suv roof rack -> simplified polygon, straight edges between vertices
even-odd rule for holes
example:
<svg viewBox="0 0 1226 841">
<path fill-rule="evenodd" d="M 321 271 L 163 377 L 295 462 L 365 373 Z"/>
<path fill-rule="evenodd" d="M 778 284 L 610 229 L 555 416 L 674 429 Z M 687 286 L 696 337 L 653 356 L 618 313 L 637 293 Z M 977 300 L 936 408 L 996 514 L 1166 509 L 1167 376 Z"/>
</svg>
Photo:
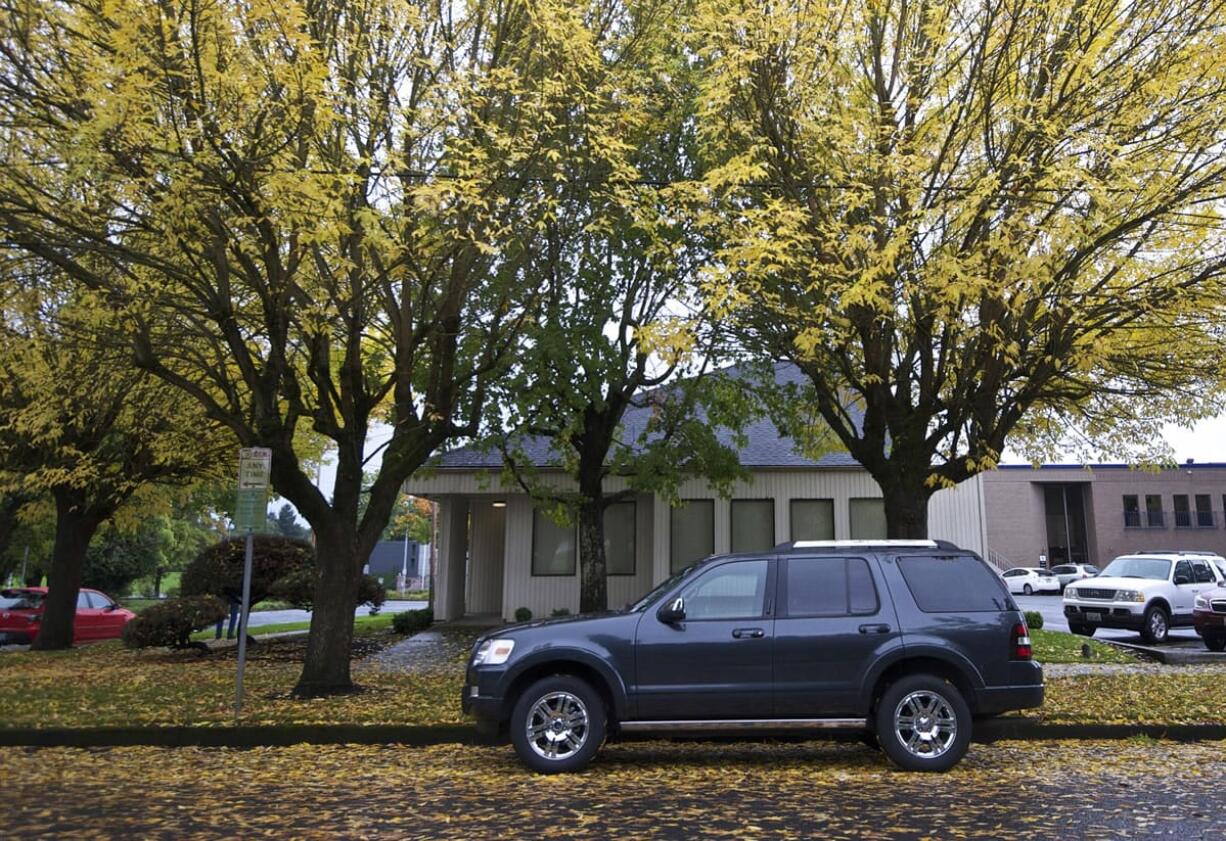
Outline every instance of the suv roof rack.
<svg viewBox="0 0 1226 841">
<path fill-rule="evenodd" d="M 839 540 L 801 540 L 780 544 L 774 548 L 778 550 L 803 549 L 863 548 L 868 547 L 942 549 L 951 550 L 960 550 L 957 546 L 950 541 L 926 539 L 843 539 Z"/>
<path fill-rule="evenodd" d="M 1192 550 L 1176 549 L 1172 550 L 1164 549 L 1152 549 L 1150 550 L 1139 550 L 1132 553 L 1134 555 L 1188 555 L 1217 557 L 1220 555 L 1216 552 L 1203 550 Z"/>
</svg>

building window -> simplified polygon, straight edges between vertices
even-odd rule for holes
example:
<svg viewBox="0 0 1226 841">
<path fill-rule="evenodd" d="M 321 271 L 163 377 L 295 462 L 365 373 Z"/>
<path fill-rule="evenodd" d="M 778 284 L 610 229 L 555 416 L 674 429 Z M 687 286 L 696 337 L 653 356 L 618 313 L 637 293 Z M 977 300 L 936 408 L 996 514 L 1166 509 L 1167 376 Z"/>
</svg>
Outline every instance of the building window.
<svg viewBox="0 0 1226 841">
<path fill-rule="evenodd" d="M 694 562 L 714 553 L 714 501 L 710 499 L 684 501 L 682 505 L 671 510 L 670 523 L 670 567 L 673 572 L 679 571 Z"/>
<path fill-rule="evenodd" d="M 1160 495 L 1146 495 L 1145 499 L 1146 503 L 1146 525 L 1150 528 L 1165 528 L 1164 514 L 1162 508 L 1162 499 Z"/>
<path fill-rule="evenodd" d="M 850 539 L 883 539 L 887 537 L 887 530 L 883 498 L 853 498 L 849 500 L 850 516 Z"/>
<path fill-rule="evenodd" d="M 805 540 L 835 540 L 833 499 L 792 499 L 790 503 L 790 536 L 792 541 Z"/>
<path fill-rule="evenodd" d="M 576 528 L 571 525 L 560 526 L 548 516 L 538 509 L 533 510 L 532 561 L 532 576 L 564 576 L 576 574 Z"/>
<path fill-rule="evenodd" d="M 632 501 L 611 504 L 604 510 L 604 541 L 607 575 L 634 575 L 636 566 L 636 503 Z"/>
<path fill-rule="evenodd" d="M 1140 528 L 1142 524 L 1139 503 L 1139 497 L 1136 495 L 1123 495 L 1124 524 L 1126 528 Z"/>
<path fill-rule="evenodd" d="M 767 551 L 775 545 L 774 509 L 774 501 L 770 499 L 751 500 L 745 499 L 731 500 L 731 549 L 733 553 Z"/>
<path fill-rule="evenodd" d="M 1211 508 L 1211 496 L 1207 494 L 1199 494 L 1195 496 L 1196 522 L 1197 527 L 1204 528 L 1212 528 L 1214 524 L 1213 512 Z"/>
<path fill-rule="evenodd" d="M 1178 528 L 1192 526 L 1192 519 L 1189 504 L 1189 497 L 1185 494 L 1175 494 L 1173 498 L 1174 526 Z"/>
</svg>

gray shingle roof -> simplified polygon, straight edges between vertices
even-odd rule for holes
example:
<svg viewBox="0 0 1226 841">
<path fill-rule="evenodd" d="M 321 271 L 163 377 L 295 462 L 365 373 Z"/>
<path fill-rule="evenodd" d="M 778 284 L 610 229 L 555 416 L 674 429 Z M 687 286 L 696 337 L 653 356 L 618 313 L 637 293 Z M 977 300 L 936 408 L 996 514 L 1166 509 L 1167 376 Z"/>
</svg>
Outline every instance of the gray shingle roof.
<svg viewBox="0 0 1226 841">
<path fill-rule="evenodd" d="M 745 442 L 738 452 L 741 466 L 756 468 L 819 468 L 860 467 L 859 463 L 847 452 L 829 452 L 815 460 L 799 452 L 793 439 L 783 435 L 770 419 L 764 416 L 747 423 L 743 430 Z M 484 449 L 468 446 L 441 455 L 434 463 L 437 468 L 449 470 L 476 470 L 497 469 L 502 466 L 501 454 L 495 449 Z M 519 442 L 522 453 L 534 467 L 544 468 L 558 465 L 558 459 L 548 438 L 530 435 Z M 648 420 L 651 410 L 647 407 L 635 407 L 626 412 L 623 422 L 627 438 L 634 439 Z M 776 381 L 780 384 L 801 385 L 803 375 L 793 365 L 782 363 L 774 366 Z M 721 376 L 736 379 L 746 379 L 749 375 L 734 365 L 719 372 Z M 736 448 L 732 430 L 720 428 L 715 434 L 723 444 Z"/>
</svg>

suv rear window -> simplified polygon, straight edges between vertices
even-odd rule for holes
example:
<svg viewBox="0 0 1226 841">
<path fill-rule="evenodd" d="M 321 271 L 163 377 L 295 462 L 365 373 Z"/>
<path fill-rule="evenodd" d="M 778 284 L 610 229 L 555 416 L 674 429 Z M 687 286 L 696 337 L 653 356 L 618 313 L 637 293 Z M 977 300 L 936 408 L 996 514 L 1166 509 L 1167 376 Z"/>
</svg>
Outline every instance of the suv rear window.
<svg viewBox="0 0 1226 841">
<path fill-rule="evenodd" d="M 998 611 L 1006 609 L 1008 597 L 1003 582 L 983 561 L 971 555 L 950 555 L 946 556 L 903 556 L 898 558 L 898 565 L 918 607 L 925 612 L 953 612 Z"/>
</svg>

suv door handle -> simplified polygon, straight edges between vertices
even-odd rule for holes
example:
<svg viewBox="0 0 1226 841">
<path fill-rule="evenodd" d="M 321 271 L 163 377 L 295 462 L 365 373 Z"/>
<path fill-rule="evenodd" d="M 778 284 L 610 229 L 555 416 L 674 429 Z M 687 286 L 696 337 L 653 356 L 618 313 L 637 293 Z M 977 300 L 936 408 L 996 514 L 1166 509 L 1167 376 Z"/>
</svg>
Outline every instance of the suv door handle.
<svg viewBox="0 0 1226 841">
<path fill-rule="evenodd" d="M 739 628 L 732 631 L 732 636 L 737 639 L 746 639 L 751 638 L 755 639 L 764 637 L 764 630 L 760 628 Z"/>
<path fill-rule="evenodd" d="M 859 626 L 859 632 L 862 634 L 876 633 L 881 634 L 889 633 L 891 629 L 888 624 L 881 623 L 879 624 L 863 624 Z"/>
</svg>

